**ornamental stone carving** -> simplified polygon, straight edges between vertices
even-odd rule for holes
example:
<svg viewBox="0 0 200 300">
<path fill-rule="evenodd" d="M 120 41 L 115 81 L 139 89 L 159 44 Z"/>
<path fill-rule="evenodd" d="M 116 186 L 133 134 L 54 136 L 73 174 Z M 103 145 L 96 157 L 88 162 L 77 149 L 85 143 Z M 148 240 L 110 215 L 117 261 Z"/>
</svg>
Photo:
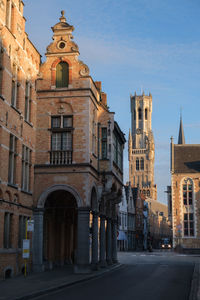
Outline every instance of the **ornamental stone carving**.
<svg viewBox="0 0 200 300">
<path fill-rule="evenodd" d="M 88 66 L 81 61 L 79 61 L 79 63 L 81 67 L 81 70 L 80 68 L 79 74 L 84 77 L 84 76 L 88 76 L 89 74 L 89 70 Z"/>
</svg>

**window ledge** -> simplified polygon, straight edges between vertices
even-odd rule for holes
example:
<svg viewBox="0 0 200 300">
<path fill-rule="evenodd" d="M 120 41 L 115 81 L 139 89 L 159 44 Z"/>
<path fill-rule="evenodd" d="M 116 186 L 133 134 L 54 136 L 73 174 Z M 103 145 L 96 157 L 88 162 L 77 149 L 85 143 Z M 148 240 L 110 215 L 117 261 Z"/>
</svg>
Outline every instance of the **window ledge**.
<svg viewBox="0 0 200 300">
<path fill-rule="evenodd" d="M 123 172 L 119 166 L 113 161 L 113 165 L 122 175 L 123 173 Z"/>
<path fill-rule="evenodd" d="M 28 191 L 21 189 L 21 192 L 26 194 L 31 195 L 33 194 L 32 191 Z"/>
<path fill-rule="evenodd" d="M 58 127 L 60 128 L 48 128 L 48 131 L 55 132 L 61 132 L 68 131 L 72 131 L 76 128 L 72 127 L 66 127 L 62 128 Z"/>
<path fill-rule="evenodd" d="M 109 159 L 107 158 L 101 158 L 100 161 L 109 161 Z"/>
<path fill-rule="evenodd" d="M 4 101 L 5 101 L 5 99 L 3 95 L 0 95 L 0 99 Z"/>
<path fill-rule="evenodd" d="M 95 157 L 97 160 L 97 155 L 94 153 L 92 153 L 93 157 Z"/>
<path fill-rule="evenodd" d="M 20 116 L 22 114 L 20 110 L 15 107 L 15 106 L 11 104 L 11 106 Z"/>
<path fill-rule="evenodd" d="M 33 124 L 30 122 L 26 120 L 25 121 L 26 123 L 33 128 Z"/>
<path fill-rule="evenodd" d="M 8 183 L 7 186 L 9 186 L 18 190 L 18 185 L 12 183 Z"/>
<path fill-rule="evenodd" d="M 10 253 L 11 254 L 16 254 L 18 251 L 18 249 L 14 248 L 1 248 L 0 250 L 0 254 L 5 254 L 3 253 L 8 254 Z"/>
</svg>

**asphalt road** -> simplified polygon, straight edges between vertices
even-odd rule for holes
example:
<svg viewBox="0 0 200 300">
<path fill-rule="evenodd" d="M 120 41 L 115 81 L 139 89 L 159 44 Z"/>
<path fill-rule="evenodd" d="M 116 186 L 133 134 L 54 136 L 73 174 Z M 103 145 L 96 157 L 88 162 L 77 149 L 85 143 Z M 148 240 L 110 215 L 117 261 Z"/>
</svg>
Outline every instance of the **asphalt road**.
<svg viewBox="0 0 200 300">
<path fill-rule="evenodd" d="M 191 286 L 191 281 L 194 269 L 195 257 L 182 256 L 176 255 L 171 252 L 156 252 L 151 254 L 145 253 L 128 253 L 119 258 L 123 264 L 121 268 L 95 279 L 63 289 L 59 291 L 43 296 L 36 298 L 39 299 L 51 300 L 55 299 L 80 300 L 84 299 L 105 300 L 164 300 L 188 300 Z"/>
</svg>

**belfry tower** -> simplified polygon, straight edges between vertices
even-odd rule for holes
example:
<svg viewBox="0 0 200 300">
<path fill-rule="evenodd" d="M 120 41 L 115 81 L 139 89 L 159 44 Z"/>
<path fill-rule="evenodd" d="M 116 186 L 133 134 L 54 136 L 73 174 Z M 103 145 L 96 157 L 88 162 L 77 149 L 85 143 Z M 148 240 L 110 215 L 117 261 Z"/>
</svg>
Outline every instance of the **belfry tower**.
<svg viewBox="0 0 200 300">
<path fill-rule="evenodd" d="M 129 181 L 131 182 L 131 186 L 136 187 L 138 186 L 145 196 L 149 197 L 155 200 L 157 199 L 157 188 L 154 184 L 154 166 L 155 148 L 153 134 L 151 127 L 152 101 L 152 95 L 147 96 L 143 93 L 144 94 L 138 96 L 135 92 L 135 95 L 130 97 L 131 105 L 131 131 L 129 131 L 129 141 L 128 145 L 129 159 Z"/>
</svg>

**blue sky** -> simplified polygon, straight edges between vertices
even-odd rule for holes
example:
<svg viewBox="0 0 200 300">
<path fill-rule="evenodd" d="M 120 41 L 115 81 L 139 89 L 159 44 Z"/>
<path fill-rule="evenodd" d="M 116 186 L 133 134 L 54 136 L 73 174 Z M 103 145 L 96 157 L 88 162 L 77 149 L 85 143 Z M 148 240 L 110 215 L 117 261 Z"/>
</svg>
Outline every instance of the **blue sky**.
<svg viewBox="0 0 200 300">
<path fill-rule="evenodd" d="M 155 145 L 155 181 L 158 187 L 158 201 L 166 202 L 166 196 L 164 192 L 170 183 L 170 157 L 169 148 L 171 135 L 177 143 L 181 106 L 186 143 L 200 144 L 200 121 L 199 114 L 200 104 L 199 89 L 200 73 L 200 0 L 194 0 L 75 0 L 71 1 L 61 0 L 24 0 L 25 6 L 24 15 L 27 19 L 26 30 L 31 40 L 43 56 L 43 61 L 46 48 L 50 43 L 52 35 L 51 27 L 58 22 L 61 10 L 65 10 L 67 22 L 75 27 L 74 36 L 74 41 L 79 45 L 80 57 L 90 68 L 90 73 L 94 80 L 101 81 L 103 90 L 107 93 L 110 110 L 116 113 L 115 118 L 128 139 L 128 132 L 131 124 L 130 105 L 130 94 L 140 94 L 142 89 L 147 94 L 151 92 L 153 99 L 152 128 L 154 133 Z M 126 145 L 124 160 L 125 183 L 128 180 L 128 166 L 127 145 Z"/>
</svg>

